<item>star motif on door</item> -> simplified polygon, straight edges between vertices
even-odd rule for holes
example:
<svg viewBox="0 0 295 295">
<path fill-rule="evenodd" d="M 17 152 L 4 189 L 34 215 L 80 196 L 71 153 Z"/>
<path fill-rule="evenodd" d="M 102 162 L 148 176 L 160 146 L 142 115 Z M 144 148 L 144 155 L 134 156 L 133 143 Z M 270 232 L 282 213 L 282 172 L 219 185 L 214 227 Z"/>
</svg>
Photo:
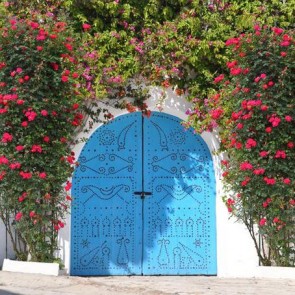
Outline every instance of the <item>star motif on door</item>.
<svg viewBox="0 0 295 295">
<path fill-rule="evenodd" d="M 81 243 L 82 247 L 84 248 L 88 248 L 90 244 L 90 241 L 86 239 L 83 239 Z"/>
</svg>

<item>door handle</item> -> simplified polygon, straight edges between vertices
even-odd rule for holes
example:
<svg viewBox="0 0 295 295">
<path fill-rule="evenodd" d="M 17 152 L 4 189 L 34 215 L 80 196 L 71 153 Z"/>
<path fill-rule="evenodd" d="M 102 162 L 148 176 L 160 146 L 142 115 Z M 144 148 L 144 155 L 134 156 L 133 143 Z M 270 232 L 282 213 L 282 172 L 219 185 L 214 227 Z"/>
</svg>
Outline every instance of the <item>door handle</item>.
<svg viewBox="0 0 295 295">
<path fill-rule="evenodd" d="M 140 192 L 134 192 L 134 195 L 138 195 L 142 198 L 140 199 L 144 199 L 146 197 L 144 196 L 149 196 L 153 194 L 150 192 L 146 192 L 142 191 Z"/>
</svg>

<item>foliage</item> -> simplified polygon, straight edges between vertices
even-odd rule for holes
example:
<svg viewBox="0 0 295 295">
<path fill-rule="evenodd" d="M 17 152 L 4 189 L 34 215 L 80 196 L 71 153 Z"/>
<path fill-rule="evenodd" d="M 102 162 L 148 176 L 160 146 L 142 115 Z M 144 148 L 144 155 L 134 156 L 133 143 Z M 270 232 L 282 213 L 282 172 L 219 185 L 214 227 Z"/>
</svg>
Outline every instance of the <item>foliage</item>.
<svg viewBox="0 0 295 295">
<path fill-rule="evenodd" d="M 74 135 L 74 131 L 82 122 L 83 116 L 79 111 L 80 92 L 78 81 L 81 69 L 77 60 L 78 42 L 65 22 L 37 16 L 35 20 L 10 18 L 5 26 L 1 27 L 0 42 L 1 46 L 0 55 L 0 189 L 0 217 L 6 225 L 14 245 L 14 249 L 19 259 L 26 259 L 27 249 L 33 261 L 52 261 L 57 245 L 57 231 L 64 226 L 63 218 L 71 198 L 68 194 L 71 184 L 66 179 L 71 176 L 75 162 L 74 156 L 70 148 Z M 17 245 L 11 226 L 15 227 L 22 240 L 28 247 L 22 250 Z M 15 219 L 12 226 L 9 221 L 11 215 Z"/>
<path fill-rule="evenodd" d="M 242 34 L 237 38 L 231 38 L 226 43 L 231 49 L 233 59 L 226 64 L 230 73 L 230 79 L 226 80 L 223 74 L 215 78 L 215 83 L 222 83 L 220 92 L 210 96 L 204 101 L 196 98 L 194 108 L 190 113 L 190 123 L 199 132 L 206 130 L 211 131 L 215 128 L 220 128 L 221 149 L 227 152 L 228 160 L 223 161 L 224 169 L 223 175 L 228 194 L 224 200 L 230 213 L 246 225 L 254 241 L 260 259 L 264 265 L 294 266 L 295 242 L 295 194 L 294 190 L 295 178 L 295 141 L 295 108 L 294 89 L 293 82 L 295 77 L 294 48 L 294 41 L 291 36 L 293 32 L 274 27 L 270 29 L 256 25 L 254 33 Z M 255 231 L 257 225 L 262 238 L 260 246 Z"/>
</svg>

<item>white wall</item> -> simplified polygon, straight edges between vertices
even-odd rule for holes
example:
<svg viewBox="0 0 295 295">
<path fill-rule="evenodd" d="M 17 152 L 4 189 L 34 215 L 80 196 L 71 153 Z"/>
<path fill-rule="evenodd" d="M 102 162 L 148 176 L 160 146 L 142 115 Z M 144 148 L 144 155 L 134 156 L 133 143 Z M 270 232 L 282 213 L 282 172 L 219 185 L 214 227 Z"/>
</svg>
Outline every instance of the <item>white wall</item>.
<svg viewBox="0 0 295 295">
<path fill-rule="evenodd" d="M 10 238 L 11 237 L 7 236 L 7 247 L 6 244 L 6 230 L 4 225 L 2 221 L 0 221 L 0 269 L 1 269 L 3 262 L 4 259 L 7 258 L 14 258 L 14 254 L 13 252 L 11 243 Z"/>
<path fill-rule="evenodd" d="M 253 243 L 247 230 L 242 224 L 236 223 L 233 219 L 229 219 L 229 215 L 226 207 L 221 200 L 223 195 L 220 171 L 220 159 L 216 156 L 212 155 L 214 163 L 215 173 L 217 186 L 216 191 L 216 216 L 217 238 L 217 258 L 218 276 L 223 277 L 252 277 L 258 264 L 258 260 Z M 162 111 L 169 114 L 174 115 L 182 119 L 186 119 L 185 111 L 189 108 L 189 104 L 183 97 L 175 96 L 171 90 L 168 94 L 169 99 L 166 99 L 162 105 Z M 64 262 L 66 270 L 69 270 L 70 260 L 70 218 L 68 218 L 67 226 L 60 232 L 59 240 L 61 249 L 59 256 Z M 152 97 L 147 103 L 151 111 L 159 111 L 158 106 L 160 94 L 159 89 L 154 88 L 152 92 Z M 214 135 L 206 133 L 202 135 L 211 152 L 218 148 L 218 141 Z M 128 112 L 115 109 L 110 110 L 115 117 Z M 74 150 L 78 157 L 84 144 L 78 144 Z M 100 124 L 91 129 L 93 133 Z M 82 134 L 82 138 L 91 134 Z"/>
</svg>

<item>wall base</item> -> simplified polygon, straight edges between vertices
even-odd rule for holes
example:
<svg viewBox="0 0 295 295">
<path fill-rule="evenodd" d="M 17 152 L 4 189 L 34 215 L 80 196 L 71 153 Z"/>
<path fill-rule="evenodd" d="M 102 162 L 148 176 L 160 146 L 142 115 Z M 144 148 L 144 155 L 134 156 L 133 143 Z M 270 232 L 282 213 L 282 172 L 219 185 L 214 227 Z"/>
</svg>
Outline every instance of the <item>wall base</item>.
<svg viewBox="0 0 295 295">
<path fill-rule="evenodd" d="M 60 275 L 59 274 L 59 264 L 57 263 L 49 263 L 37 262 L 17 261 L 8 259 L 4 259 L 2 271 L 17 272 L 23 273 L 40 274 L 56 276 Z"/>
<path fill-rule="evenodd" d="M 243 278 L 259 278 L 280 279 L 294 279 L 295 281 L 295 267 L 285 267 L 265 266 L 257 266 L 254 268 L 246 268 L 242 270 L 236 271 L 233 275 L 233 271 L 228 271 L 219 275 L 217 276 L 226 278 L 230 277 Z"/>
</svg>

